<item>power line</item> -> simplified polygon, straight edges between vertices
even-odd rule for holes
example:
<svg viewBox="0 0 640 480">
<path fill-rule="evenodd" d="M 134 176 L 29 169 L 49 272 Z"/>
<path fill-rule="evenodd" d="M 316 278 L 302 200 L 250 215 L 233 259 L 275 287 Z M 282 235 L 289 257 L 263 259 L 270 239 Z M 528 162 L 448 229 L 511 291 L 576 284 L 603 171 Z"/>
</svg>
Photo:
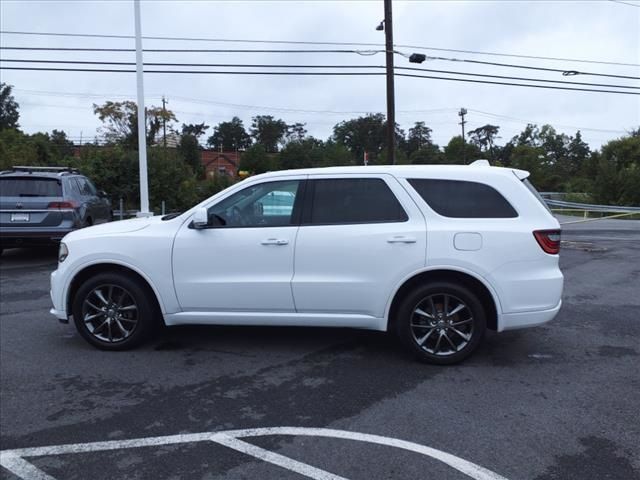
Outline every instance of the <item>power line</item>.
<svg viewBox="0 0 640 480">
<path fill-rule="evenodd" d="M 372 55 L 385 52 L 385 50 L 366 50 L 344 49 L 246 49 L 142 49 L 146 53 L 306 53 L 355 53 L 361 55 Z M 129 48 L 105 48 L 83 47 L 32 47 L 0 46 L 0 50 L 39 51 L 53 51 L 94 52 L 135 52 L 135 49 Z"/>
<path fill-rule="evenodd" d="M 436 60 L 454 62 L 459 62 L 513 68 L 560 73 L 564 76 L 574 76 L 581 75 L 640 80 L 640 76 L 634 76 L 594 72 L 588 72 L 569 69 L 562 69 L 503 63 L 444 57 L 427 56 L 427 60 Z M 354 53 L 364 56 L 371 56 L 385 51 L 383 50 L 303 50 L 266 50 L 244 49 L 145 49 L 144 52 L 163 53 Z M 0 46 L 0 50 L 37 51 L 59 51 L 90 52 L 134 52 L 136 49 L 96 48 L 83 48 L 32 47 L 6 47 Z M 394 50 L 394 53 L 407 57 L 405 53 Z M 150 65 L 167 65 L 165 64 L 152 64 L 146 63 Z M 113 65 L 118 62 L 108 62 Z M 75 62 L 63 62 L 67 63 L 77 63 Z"/>
<path fill-rule="evenodd" d="M 148 40 L 181 41 L 194 41 L 228 43 L 282 44 L 301 45 L 322 45 L 345 46 L 364 46 L 384 48 L 384 45 L 377 43 L 355 42 L 328 42 L 306 41 L 238 39 L 214 38 L 182 37 L 144 36 L 142 38 Z M 639 63 L 629 63 L 582 59 L 554 57 L 489 52 L 470 50 L 441 48 L 437 47 L 394 44 L 394 48 L 406 48 L 422 50 L 442 51 L 480 55 L 532 59 L 554 61 L 563 61 L 583 63 L 639 67 Z M 90 34 L 44 32 L 33 32 L 0 30 L 0 34 L 65 37 L 94 38 L 134 39 L 134 37 L 130 35 Z"/>
<path fill-rule="evenodd" d="M 262 71 L 210 71 L 188 70 L 145 70 L 144 73 L 155 74 L 185 74 L 208 75 L 254 75 L 277 76 L 375 76 L 386 75 L 382 72 L 284 72 Z M 395 75 L 401 77 L 422 78 L 429 79 L 500 85 L 572 91 L 579 91 L 595 93 L 605 93 L 635 95 L 640 95 L 640 93 L 625 91 L 554 86 L 550 85 L 542 85 L 524 84 L 483 80 L 465 79 L 449 77 L 430 76 L 401 73 Z M 76 72 L 109 73 L 134 73 L 136 70 L 112 69 L 63 68 L 53 67 L 1 67 L 0 70 L 39 71 Z"/>
<path fill-rule="evenodd" d="M 468 109 L 469 111 L 480 115 L 502 119 L 511 120 L 521 124 L 541 124 L 546 122 L 541 122 L 529 120 L 526 120 L 518 118 L 484 111 L 472 109 Z M 595 128 L 583 127 L 568 125 L 556 124 L 557 127 L 568 128 L 585 131 L 590 131 L 606 133 L 627 133 L 623 130 L 601 129 Z"/>
<path fill-rule="evenodd" d="M 311 110 L 291 108 L 221 102 L 213 100 L 170 95 L 171 99 L 187 103 L 202 104 L 256 110 L 276 111 L 292 113 L 325 114 L 337 115 L 368 114 L 374 110 L 362 111 L 345 111 Z M 20 89 L 16 88 L 15 92 L 24 92 L 29 94 L 61 97 L 94 98 L 102 98 L 115 97 L 128 98 L 134 96 L 123 94 L 97 94 L 81 92 L 58 92 Z M 546 122 L 533 121 L 485 111 L 468 108 L 469 111 L 480 115 L 510 120 L 523 124 L 540 124 Z M 429 114 L 456 111 L 457 107 L 443 107 L 431 109 L 396 110 L 404 115 Z M 602 129 L 571 125 L 555 124 L 556 126 L 584 131 L 590 131 L 608 133 L 626 133 L 625 130 Z M 86 107 L 45 104 L 30 102 L 20 102 L 20 104 L 37 105 L 49 107 L 72 108 L 84 108 Z M 210 113 L 181 111 L 175 110 L 175 112 L 193 115 L 202 115 L 215 116 Z M 160 99 L 160 95 L 150 95 L 149 97 L 156 97 Z M 214 115 L 219 118 L 225 115 Z M 456 122 L 445 122 L 450 125 Z M 430 121 L 429 125 L 437 124 Z"/>
<path fill-rule="evenodd" d="M 317 68 L 334 69 L 385 69 L 383 65 L 349 65 L 339 64 L 328 65 L 306 64 L 264 64 L 188 63 L 145 62 L 145 66 L 164 67 L 189 67 L 256 68 L 285 68 L 289 69 L 304 68 L 313 69 Z M 476 73 L 456 71 L 430 69 L 411 67 L 394 67 L 397 70 L 420 71 L 424 72 L 492 78 L 508 80 L 527 81 L 596 87 L 628 89 L 640 89 L 640 86 L 578 82 L 524 77 L 518 77 Z M 58 60 L 24 59 L 0 59 L 0 62 L 52 64 L 95 65 L 133 66 L 136 62 L 96 61 Z"/>
</svg>

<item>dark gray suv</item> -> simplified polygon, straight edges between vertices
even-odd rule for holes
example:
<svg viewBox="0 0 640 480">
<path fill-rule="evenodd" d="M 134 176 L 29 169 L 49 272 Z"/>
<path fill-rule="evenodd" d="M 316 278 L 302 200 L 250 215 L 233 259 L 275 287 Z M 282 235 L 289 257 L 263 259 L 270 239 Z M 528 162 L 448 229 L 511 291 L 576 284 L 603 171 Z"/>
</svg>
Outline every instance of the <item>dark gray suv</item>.
<svg viewBox="0 0 640 480">
<path fill-rule="evenodd" d="M 68 233 L 73 230 L 91 225 L 110 221 L 112 217 L 111 204 L 105 193 L 97 190 L 90 180 L 75 169 L 58 167 L 13 167 L 12 170 L 0 172 L 0 249 L 15 247 L 44 245 L 57 242 Z"/>
</svg>

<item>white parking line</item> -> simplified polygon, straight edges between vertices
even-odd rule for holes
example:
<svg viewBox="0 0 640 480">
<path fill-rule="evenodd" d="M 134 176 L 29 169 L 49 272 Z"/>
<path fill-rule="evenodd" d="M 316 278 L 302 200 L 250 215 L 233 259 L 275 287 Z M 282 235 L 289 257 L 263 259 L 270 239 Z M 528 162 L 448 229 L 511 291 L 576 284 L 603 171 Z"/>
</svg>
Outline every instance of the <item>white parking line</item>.
<svg viewBox="0 0 640 480">
<path fill-rule="evenodd" d="M 171 445 L 207 441 L 215 442 L 259 459 L 317 480 L 346 480 L 345 478 L 325 471 L 290 458 L 261 448 L 238 439 L 260 436 L 284 435 L 291 436 L 306 436 L 332 438 L 370 443 L 402 449 L 436 459 L 475 480 L 508 480 L 496 473 L 459 457 L 436 449 L 408 441 L 377 435 L 340 430 L 320 428 L 286 427 L 261 428 L 236 430 L 133 439 L 28 448 L 0 451 L 0 465 L 23 479 L 56 480 L 23 458 L 134 448 Z"/>
<path fill-rule="evenodd" d="M 272 452 L 227 435 L 216 435 L 212 440 L 218 443 L 266 462 L 274 464 L 286 469 L 316 480 L 348 480 L 345 478 L 331 473 L 282 455 L 277 453 Z"/>
</svg>

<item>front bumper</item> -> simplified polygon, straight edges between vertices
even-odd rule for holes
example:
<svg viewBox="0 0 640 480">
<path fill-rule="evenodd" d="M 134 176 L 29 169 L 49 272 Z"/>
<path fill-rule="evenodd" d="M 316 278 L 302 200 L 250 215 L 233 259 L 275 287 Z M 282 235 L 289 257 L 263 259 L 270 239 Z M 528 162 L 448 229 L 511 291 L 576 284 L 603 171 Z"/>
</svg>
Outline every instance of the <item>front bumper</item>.
<svg viewBox="0 0 640 480">
<path fill-rule="evenodd" d="M 57 270 L 50 274 L 50 286 L 51 284 L 50 295 L 53 306 L 50 310 L 50 313 L 60 320 L 64 322 L 68 321 L 68 315 L 66 311 L 66 307 L 62 285 L 62 282 L 58 281 L 59 274 Z"/>
</svg>

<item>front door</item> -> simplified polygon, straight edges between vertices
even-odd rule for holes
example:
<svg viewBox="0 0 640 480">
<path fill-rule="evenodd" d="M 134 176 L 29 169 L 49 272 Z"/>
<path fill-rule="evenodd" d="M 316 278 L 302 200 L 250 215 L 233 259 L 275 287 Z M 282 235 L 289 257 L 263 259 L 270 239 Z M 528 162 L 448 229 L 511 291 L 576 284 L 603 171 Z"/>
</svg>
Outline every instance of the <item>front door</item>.
<svg viewBox="0 0 640 480">
<path fill-rule="evenodd" d="M 294 306 L 291 288 L 293 273 L 294 247 L 299 222 L 298 218 L 302 200 L 303 178 L 288 178 L 253 184 L 223 198 L 208 208 L 209 228 L 195 230 L 188 221 L 182 226 L 175 239 L 173 254 L 174 283 L 179 302 L 183 310 L 189 312 L 294 312 Z"/>
</svg>

